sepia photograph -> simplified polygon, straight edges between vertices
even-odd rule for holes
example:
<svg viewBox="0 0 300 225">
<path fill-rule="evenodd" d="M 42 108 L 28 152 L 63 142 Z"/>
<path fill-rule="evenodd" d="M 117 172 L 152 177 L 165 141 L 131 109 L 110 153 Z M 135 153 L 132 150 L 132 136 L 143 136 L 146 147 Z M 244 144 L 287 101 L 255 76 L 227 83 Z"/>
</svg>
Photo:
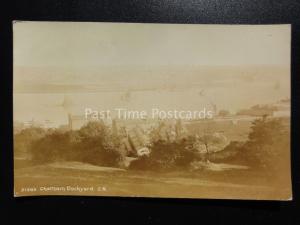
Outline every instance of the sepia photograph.
<svg viewBox="0 0 300 225">
<path fill-rule="evenodd" d="M 113 23 L 91 22 L 43 22 L 13 21 L 13 118 L 14 168 L 14 196 L 67 195 L 167 198 L 242 199 L 292 201 L 290 151 L 291 87 L 291 25 L 211 25 L 189 24 Z"/>
</svg>

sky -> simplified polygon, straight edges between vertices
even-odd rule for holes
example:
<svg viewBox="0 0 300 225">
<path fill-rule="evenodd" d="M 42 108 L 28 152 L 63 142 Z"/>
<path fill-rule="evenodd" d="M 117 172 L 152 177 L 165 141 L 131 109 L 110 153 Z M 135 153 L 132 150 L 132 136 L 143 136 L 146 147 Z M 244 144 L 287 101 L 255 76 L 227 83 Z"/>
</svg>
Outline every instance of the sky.
<svg viewBox="0 0 300 225">
<path fill-rule="evenodd" d="M 13 27 L 14 49 L 14 66 L 41 67 L 64 67 L 81 68 L 93 66 L 152 66 L 209 65 L 290 65 L 290 25 L 259 25 L 255 26 L 247 25 L 190 25 L 156 24 L 110 23 L 77 23 L 55 22 L 19 22 L 14 23 Z"/>
<path fill-rule="evenodd" d="M 84 107 L 99 109 L 109 109 L 122 106 L 140 110 L 156 107 L 166 109 L 200 109 L 211 106 L 212 102 L 217 105 L 219 109 L 226 109 L 232 112 L 258 104 L 269 104 L 290 96 L 290 25 L 284 25 L 187 25 L 153 24 L 108 23 L 32 22 L 15 22 L 13 26 L 14 50 L 14 118 L 21 121 L 26 121 L 34 118 L 41 121 L 48 119 L 58 124 L 63 124 L 67 122 L 67 113 L 71 112 L 75 114 L 82 112 Z M 66 95 L 71 99 L 74 111 L 67 111 L 61 106 Z M 129 90 L 131 94 L 130 102 L 124 101 L 124 96 Z"/>
</svg>

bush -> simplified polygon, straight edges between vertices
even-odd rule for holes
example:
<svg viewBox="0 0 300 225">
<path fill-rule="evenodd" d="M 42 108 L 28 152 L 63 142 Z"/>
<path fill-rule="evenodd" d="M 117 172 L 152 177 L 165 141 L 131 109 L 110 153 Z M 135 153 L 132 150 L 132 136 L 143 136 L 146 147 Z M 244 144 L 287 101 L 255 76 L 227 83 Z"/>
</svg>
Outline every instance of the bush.
<svg viewBox="0 0 300 225">
<path fill-rule="evenodd" d="M 63 160 L 67 159 L 70 154 L 72 147 L 71 137 L 72 133 L 71 132 L 67 132 L 63 133 L 58 131 L 54 131 L 53 133 L 48 134 L 41 138 L 33 142 L 31 146 L 32 160 L 37 163 L 41 163 L 50 162 L 58 160 Z"/>
<path fill-rule="evenodd" d="M 104 166 L 121 166 L 123 162 L 124 157 L 118 150 L 120 142 L 117 137 L 112 137 L 110 130 L 103 123 L 97 122 L 91 122 L 77 131 L 70 131 L 64 132 L 57 130 L 44 136 L 44 137 L 33 142 L 31 146 L 31 151 L 34 161 L 40 163 L 51 162 L 60 160 L 77 161 Z"/>
<path fill-rule="evenodd" d="M 192 138 L 186 139 L 185 138 L 178 141 L 172 141 L 174 142 L 160 140 L 153 143 L 151 147 L 151 151 L 149 156 L 143 156 L 136 160 L 131 163 L 129 168 L 132 169 L 155 170 L 164 171 L 180 169 L 188 169 L 191 163 L 192 162 L 197 159 L 198 155 L 192 146 Z"/>
<path fill-rule="evenodd" d="M 136 170 L 153 170 L 154 166 L 152 162 L 154 162 L 148 158 L 150 157 L 146 155 L 144 155 L 140 157 L 136 160 L 134 160 L 130 163 L 129 168 L 129 169 Z"/>
<path fill-rule="evenodd" d="M 242 151 L 244 150 L 244 142 L 232 141 L 222 150 L 217 152 L 215 152 L 210 154 L 209 160 L 213 162 L 220 163 L 231 163 L 238 162 L 236 163 L 241 164 L 245 163 L 245 159 L 242 158 L 244 157 L 240 157 L 246 152 Z"/>
<path fill-rule="evenodd" d="M 46 130 L 42 128 L 34 127 L 29 127 L 31 128 L 27 128 L 14 135 L 14 153 L 17 154 L 28 154 L 30 150 L 32 142 L 41 138 L 46 134 Z"/>
</svg>

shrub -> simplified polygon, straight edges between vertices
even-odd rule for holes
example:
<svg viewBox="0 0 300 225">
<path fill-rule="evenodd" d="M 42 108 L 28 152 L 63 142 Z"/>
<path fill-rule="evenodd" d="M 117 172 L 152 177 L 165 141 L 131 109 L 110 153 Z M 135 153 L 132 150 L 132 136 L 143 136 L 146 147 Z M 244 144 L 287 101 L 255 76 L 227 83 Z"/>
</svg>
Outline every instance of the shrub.
<svg viewBox="0 0 300 225">
<path fill-rule="evenodd" d="M 40 163 L 51 162 L 57 160 L 63 160 L 67 159 L 70 154 L 72 147 L 71 137 L 72 133 L 71 132 L 67 132 L 63 133 L 58 131 L 54 131 L 53 133 L 48 134 L 41 138 L 33 142 L 31 146 L 32 160 L 35 162 Z"/>
<path fill-rule="evenodd" d="M 149 157 L 150 156 L 144 155 L 140 157 L 136 160 L 134 160 L 130 163 L 129 168 L 129 169 L 136 170 L 151 170 L 151 169 L 153 170 L 154 165 L 152 164 L 152 160 L 149 159 Z"/>
<path fill-rule="evenodd" d="M 210 154 L 210 158 L 209 156 L 210 161 L 218 163 L 219 162 L 223 162 L 221 163 L 227 162 L 232 163 L 230 162 L 244 163 L 245 161 L 242 156 L 244 153 L 243 149 L 244 151 L 243 145 L 244 147 L 244 142 L 232 141 L 222 150 L 217 152 L 215 152 Z"/>
<path fill-rule="evenodd" d="M 191 162 L 197 159 L 198 155 L 192 146 L 192 138 L 186 139 L 185 138 L 178 141 L 172 141 L 174 142 L 160 140 L 155 142 L 151 145 L 151 151 L 149 156 L 144 156 L 131 163 L 129 168 L 132 169 L 157 170 L 164 171 L 180 169 L 185 169 L 189 168 Z"/>
<path fill-rule="evenodd" d="M 82 162 L 105 166 L 121 166 L 123 162 L 124 157 L 118 150 L 120 142 L 117 137 L 112 137 L 109 128 L 102 123 L 98 122 L 91 122 L 77 131 L 68 131 L 64 132 L 57 130 L 48 134 L 32 143 L 31 147 L 31 151 L 34 161 L 40 163 L 51 162 L 59 160 L 69 160 Z"/>
<path fill-rule="evenodd" d="M 15 154 L 17 154 L 21 153 L 26 154 L 29 152 L 32 142 L 41 138 L 46 134 L 46 130 L 42 128 L 34 127 L 29 127 L 31 128 L 27 128 L 14 135 L 14 150 Z"/>
</svg>

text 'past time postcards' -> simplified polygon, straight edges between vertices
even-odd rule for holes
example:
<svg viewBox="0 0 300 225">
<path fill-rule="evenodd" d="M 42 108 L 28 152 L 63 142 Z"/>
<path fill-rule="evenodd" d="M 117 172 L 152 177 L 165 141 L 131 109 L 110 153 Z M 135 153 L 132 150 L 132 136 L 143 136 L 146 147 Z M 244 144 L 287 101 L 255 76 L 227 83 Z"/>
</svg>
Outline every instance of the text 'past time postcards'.
<svg viewBox="0 0 300 225">
<path fill-rule="evenodd" d="M 290 165 L 290 49 L 291 25 L 211 25 L 57 22 L 37 22 L 15 21 L 13 25 L 14 63 L 13 85 L 14 117 L 14 196 L 57 195 L 87 195 L 101 196 L 238 199 L 292 200 Z"/>
</svg>

